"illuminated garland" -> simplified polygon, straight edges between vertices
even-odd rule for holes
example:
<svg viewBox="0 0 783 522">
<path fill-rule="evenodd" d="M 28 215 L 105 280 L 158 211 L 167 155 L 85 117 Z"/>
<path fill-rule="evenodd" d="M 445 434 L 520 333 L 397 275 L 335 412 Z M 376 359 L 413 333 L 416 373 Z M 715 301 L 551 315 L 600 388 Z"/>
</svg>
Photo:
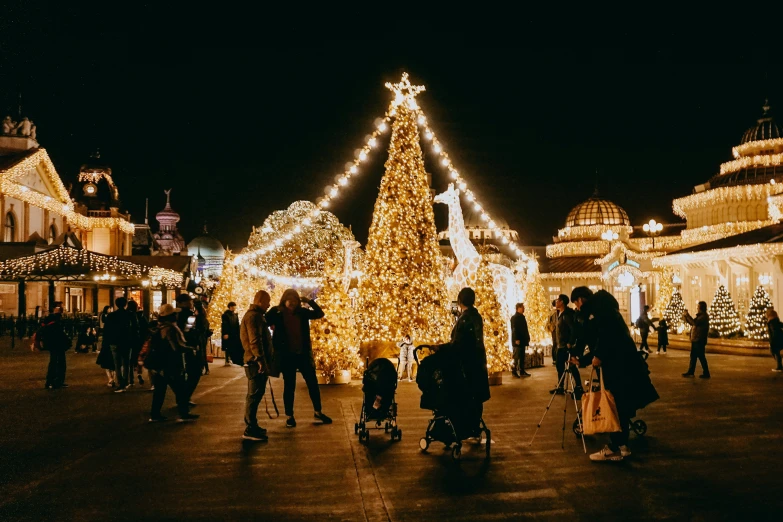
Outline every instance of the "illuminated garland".
<svg viewBox="0 0 783 522">
<path fill-rule="evenodd" d="M 774 184 L 764 183 L 764 184 L 732 186 L 715 188 L 699 193 L 676 199 L 673 202 L 673 213 L 687 220 L 687 212 L 694 210 L 713 207 L 718 204 L 723 204 L 733 202 L 756 200 L 765 200 L 768 196 L 777 194 L 783 192 L 783 184 Z"/>
<path fill-rule="evenodd" d="M 713 225 L 707 225 L 697 228 L 682 230 L 681 235 L 683 245 L 701 244 L 731 236 L 765 227 L 776 223 L 776 220 L 765 220 L 761 221 L 747 221 L 724 223 Z"/>
<path fill-rule="evenodd" d="M 83 230 L 92 230 L 98 228 L 120 229 L 124 233 L 133 234 L 135 229 L 133 224 L 123 218 L 95 218 L 85 216 L 74 211 L 74 205 L 69 196 L 47 153 L 44 149 L 40 149 L 32 155 L 0 173 L 0 192 L 4 194 L 28 203 L 33 206 L 48 210 L 53 213 L 64 216 L 69 223 Z M 58 199 L 45 195 L 17 182 L 19 178 L 42 163 L 47 176 L 57 195 Z"/>
<path fill-rule="evenodd" d="M 769 155 L 763 155 L 747 156 L 724 163 L 720 165 L 720 175 L 736 172 L 749 167 L 761 167 L 778 166 L 783 164 L 783 154 L 773 154 Z"/>
<path fill-rule="evenodd" d="M 619 234 L 631 235 L 634 227 L 622 225 L 579 225 L 581 226 L 567 227 L 558 230 L 558 236 L 555 240 L 559 242 L 586 239 L 600 239 L 603 233 L 610 230 Z"/>
<path fill-rule="evenodd" d="M 569 279 L 597 279 L 601 280 L 602 276 L 601 272 L 550 272 L 548 273 L 541 273 L 540 275 L 541 279 L 547 279 L 545 280 L 554 279 L 562 280 Z"/>
<path fill-rule="evenodd" d="M 761 140 L 748 142 L 732 148 L 732 153 L 735 158 L 739 158 L 746 155 L 747 153 L 759 150 L 779 147 L 783 147 L 783 138 L 774 138 L 776 139 Z"/>
<path fill-rule="evenodd" d="M 0 263 L 0 276 L 4 279 L 20 279 L 31 274 L 66 267 L 76 267 L 83 268 L 85 272 L 104 273 L 124 276 L 135 279 L 141 279 L 146 276 L 168 287 L 182 287 L 183 275 L 175 271 L 158 267 L 149 267 L 82 249 L 62 245 L 55 249 L 37 254 L 9 260 Z"/>
<path fill-rule="evenodd" d="M 601 274 L 601 279 L 605 280 L 609 280 L 618 276 L 624 272 L 630 273 L 638 279 L 644 279 L 649 277 L 652 273 L 650 272 L 645 272 L 633 266 L 629 265 L 619 265 L 611 270 L 605 273 Z"/>
<path fill-rule="evenodd" d="M 779 194 L 777 195 L 768 197 L 767 200 L 768 214 L 771 220 L 777 223 L 783 219 L 783 194 Z"/>
<path fill-rule="evenodd" d="M 598 241 L 586 241 L 566 242 L 547 245 L 546 250 L 547 257 L 552 258 L 580 256 L 600 256 L 605 255 L 611 251 L 611 242 L 604 240 Z"/>
<path fill-rule="evenodd" d="M 652 259 L 664 254 L 658 252 L 652 253 L 644 253 L 628 249 L 624 243 L 619 241 L 614 243 L 609 253 L 603 257 L 595 260 L 595 264 L 602 265 L 609 262 L 623 254 L 628 255 L 636 259 Z"/>
<path fill-rule="evenodd" d="M 683 248 L 683 242 L 681 236 L 660 236 L 653 238 L 648 237 L 630 238 L 628 241 L 631 245 L 641 251 L 649 251 L 653 250 L 653 242 L 655 246 L 655 252 L 658 253 L 661 251 L 673 251 Z"/>
<path fill-rule="evenodd" d="M 763 244 L 748 245 L 714 249 L 698 252 L 677 254 L 677 253 L 654 259 L 652 262 L 654 267 L 672 266 L 686 263 L 709 262 L 726 259 L 730 257 L 755 257 L 783 255 L 783 243 L 761 243 Z"/>
</svg>

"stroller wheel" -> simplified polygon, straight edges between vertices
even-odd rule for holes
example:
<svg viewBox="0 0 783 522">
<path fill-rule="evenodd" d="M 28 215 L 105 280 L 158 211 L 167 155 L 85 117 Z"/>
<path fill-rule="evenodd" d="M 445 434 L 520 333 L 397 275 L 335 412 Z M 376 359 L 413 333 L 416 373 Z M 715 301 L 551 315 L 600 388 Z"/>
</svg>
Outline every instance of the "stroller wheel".
<svg viewBox="0 0 783 522">
<path fill-rule="evenodd" d="M 355 423 L 355 434 L 358 434 L 359 432 L 359 424 L 357 423 Z"/>
<path fill-rule="evenodd" d="M 582 434 L 582 429 L 580 425 L 579 419 L 578 418 L 574 420 L 572 427 L 572 429 L 577 438 L 579 438 Z"/>
<path fill-rule="evenodd" d="M 461 458 L 461 447 L 458 445 L 452 449 L 452 459 L 458 462 Z"/>
<path fill-rule="evenodd" d="M 647 429 L 647 427 L 646 423 L 642 420 L 639 420 L 632 422 L 631 426 L 637 435 L 642 436 L 646 433 Z"/>
<path fill-rule="evenodd" d="M 424 452 L 426 452 L 430 444 L 430 440 L 425 437 L 424 437 L 422 438 L 421 438 L 419 443 L 420 449 Z"/>
</svg>

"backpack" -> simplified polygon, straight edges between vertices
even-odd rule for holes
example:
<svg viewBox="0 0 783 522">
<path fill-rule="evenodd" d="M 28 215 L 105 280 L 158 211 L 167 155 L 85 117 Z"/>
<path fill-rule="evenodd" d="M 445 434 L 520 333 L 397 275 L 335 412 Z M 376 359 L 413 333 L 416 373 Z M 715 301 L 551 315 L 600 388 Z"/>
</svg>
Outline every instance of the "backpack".
<svg viewBox="0 0 783 522">
<path fill-rule="evenodd" d="M 43 340 L 43 336 L 44 328 L 42 325 L 34 334 L 31 341 L 31 351 L 45 351 L 49 350 L 44 346 Z"/>
<path fill-rule="evenodd" d="M 160 337 L 160 330 L 155 330 L 145 341 L 142 346 L 138 359 L 139 363 L 149 370 L 155 371 L 159 371 L 163 370 L 165 360 L 164 356 L 161 352 L 165 346 L 166 340 Z"/>
</svg>

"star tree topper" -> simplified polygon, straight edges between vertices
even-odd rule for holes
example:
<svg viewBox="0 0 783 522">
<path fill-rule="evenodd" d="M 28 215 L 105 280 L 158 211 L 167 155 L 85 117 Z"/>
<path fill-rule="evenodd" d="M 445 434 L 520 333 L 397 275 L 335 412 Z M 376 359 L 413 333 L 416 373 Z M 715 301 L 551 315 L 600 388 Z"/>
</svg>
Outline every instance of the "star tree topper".
<svg viewBox="0 0 783 522">
<path fill-rule="evenodd" d="M 415 96 L 421 92 L 426 90 L 425 86 L 421 85 L 412 85 L 409 80 L 408 72 L 403 72 L 401 80 L 399 83 L 386 82 L 385 87 L 392 91 L 396 95 L 393 104 L 395 107 L 400 105 L 405 102 L 410 109 L 415 110 L 419 108 L 415 100 Z"/>
</svg>

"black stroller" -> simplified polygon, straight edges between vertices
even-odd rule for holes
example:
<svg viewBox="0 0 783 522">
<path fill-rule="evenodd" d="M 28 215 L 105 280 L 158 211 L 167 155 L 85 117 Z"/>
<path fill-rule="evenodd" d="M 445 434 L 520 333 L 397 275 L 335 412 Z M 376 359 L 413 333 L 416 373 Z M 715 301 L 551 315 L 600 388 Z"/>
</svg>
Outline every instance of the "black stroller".
<svg viewBox="0 0 783 522">
<path fill-rule="evenodd" d="M 433 417 L 429 422 L 425 436 L 420 439 L 420 448 L 425 453 L 433 441 L 443 442 L 445 449 L 451 449 L 452 459 L 460 460 L 463 441 L 470 438 L 481 438 L 485 435 L 485 445 L 486 457 L 490 458 L 491 444 L 491 433 L 484 422 L 481 413 L 481 404 L 477 403 L 469 393 L 465 393 L 467 387 L 463 373 L 440 352 L 427 356 L 424 360 L 419 361 L 419 351 L 428 347 L 419 345 L 414 352 L 419 368 L 417 383 L 422 393 L 420 408 L 433 410 Z"/>
<path fill-rule="evenodd" d="M 359 437 L 360 442 L 369 442 L 369 429 L 384 429 L 385 433 L 390 433 L 392 441 L 401 440 L 402 430 L 397 427 L 397 404 L 395 400 L 395 393 L 397 385 L 397 372 L 392 362 L 384 358 L 375 359 L 370 365 L 368 357 L 365 371 L 363 375 L 363 402 L 359 422 L 355 424 L 355 432 Z M 375 422 L 374 427 L 368 425 Z"/>
</svg>

